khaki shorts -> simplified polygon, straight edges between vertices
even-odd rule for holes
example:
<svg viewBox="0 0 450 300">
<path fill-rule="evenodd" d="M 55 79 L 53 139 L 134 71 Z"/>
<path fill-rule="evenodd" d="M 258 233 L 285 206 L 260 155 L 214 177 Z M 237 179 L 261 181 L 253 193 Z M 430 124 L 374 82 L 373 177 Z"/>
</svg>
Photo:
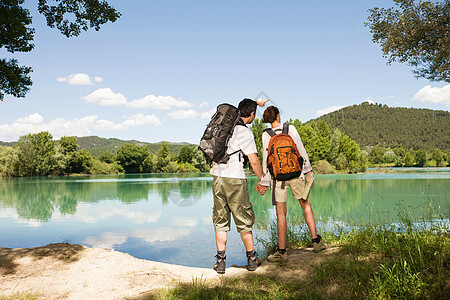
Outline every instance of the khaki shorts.
<svg viewBox="0 0 450 300">
<path fill-rule="evenodd" d="M 214 200 L 213 215 L 212 219 L 214 225 L 215 231 L 230 231 L 231 218 L 230 214 L 232 214 L 238 232 L 240 233 L 252 231 L 252 227 L 255 221 L 255 217 L 251 201 L 250 203 L 247 183 L 246 179 L 227 178 L 215 176 L 212 183 L 212 188 Z"/>
<path fill-rule="evenodd" d="M 285 181 L 285 188 L 283 189 L 281 188 L 282 184 L 282 181 L 276 181 L 275 198 L 276 202 L 286 202 L 287 200 L 287 187 L 289 186 L 292 192 L 295 199 L 302 199 L 303 197 L 303 193 L 305 189 L 306 185 L 306 183 L 303 177 L 300 177 L 296 178 Z M 273 182 L 271 182 L 271 187 L 272 189 Z"/>
</svg>

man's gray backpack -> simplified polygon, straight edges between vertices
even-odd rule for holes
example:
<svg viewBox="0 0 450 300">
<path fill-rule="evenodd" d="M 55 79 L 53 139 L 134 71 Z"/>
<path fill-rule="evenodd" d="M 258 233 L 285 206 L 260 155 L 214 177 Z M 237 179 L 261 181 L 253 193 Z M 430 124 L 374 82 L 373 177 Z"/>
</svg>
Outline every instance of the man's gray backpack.
<svg viewBox="0 0 450 300">
<path fill-rule="evenodd" d="M 235 153 L 227 154 L 228 142 L 234 130 L 234 127 L 239 123 L 245 126 L 240 117 L 240 113 L 238 109 L 232 105 L 225 103 L 219 105 L 216 112 L 212 117 L 208 124 L 199 144 L 199 149 L 203 152 L 205 157 L 208 162 L 227 163 L 231 154 L 232 155 Z"/>
</svg>

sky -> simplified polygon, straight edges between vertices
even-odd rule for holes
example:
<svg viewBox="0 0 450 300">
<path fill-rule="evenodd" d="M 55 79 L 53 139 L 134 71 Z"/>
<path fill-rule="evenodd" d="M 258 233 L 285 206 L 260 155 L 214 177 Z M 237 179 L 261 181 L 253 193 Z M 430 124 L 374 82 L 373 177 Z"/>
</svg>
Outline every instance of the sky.
<svg viewBox="0 0 450 300">
<path fill-rule="evenodd" d="M 162 141 L 198 143 L 217 105 L 226 102 L 236 105 L 244 98 L 270 97 L 269 103 L 280 108 L 282 120 L 296 119 L 305 122 L 337 109 L 366 101 L 385 104 L 392 107 L 413 107 L 448 111 L 450 104 L 450 84 L 415 78 L 409 65 L 397 63 L 387 65 L 379 44 L 373 44 L 369 28 L 364 26 L 369 14 L 367 10 L 374 7 L 392 7 L 393 1 L 328 0 L 320 1 L 289 1 L 245 0 L 215 1 L 145 0 L 107 1 L 123 15 L 116 22 L 103 25 L 100 31 L 90 30 L 70 39 L 46 26 L 45 18 L 37 12 L 36 1 L 26 0 L 25 5 L 31 13 L 35 30 L 34 51 L 27 53 L 9 53 L 0 48 L 1 57 L 18 59 L 19 64 L 33 67 L 32 79 L 34 83 L 25 98 L 6 97 L 0 104 L 0 141 L 11 142 L 26 134 L 49 131 L 55 139 L 65 136 L 96 136 L 154 143 Z M 264 109 L 258 108 L 257 117 L 261 117 Z"/>
</svg>

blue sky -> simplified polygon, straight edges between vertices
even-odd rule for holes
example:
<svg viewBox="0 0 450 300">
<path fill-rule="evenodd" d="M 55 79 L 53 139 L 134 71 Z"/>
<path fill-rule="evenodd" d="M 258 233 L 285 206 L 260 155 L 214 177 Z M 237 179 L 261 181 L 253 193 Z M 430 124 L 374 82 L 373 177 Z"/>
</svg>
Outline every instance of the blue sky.
<svg viewBox="0 0 450 300">
<path fill-rule="evenodd" d="M 233 1 L 147 1 L 141 0 L 107 1 L 123 14 L 117 22 L 104 25 L 100 31 L 90 30 L 77 37 L 68 39 L 55 30 L 47 27 L 43 16 L 37 14 L 36 1 L 26 0 L 26 6 L 31 11 L 35 29 L 35 48 L 32 52 L 11 54 L 2 49 L 3 57 L 19 59 L 19 63 L 33 68 L 32 77 L 34 84 L 25 98 L 18 99 L 8 96 L 0 104 L 0 141 L 16 141 L 21 135 L 47 130 L 55 137 L 96 135 L 107 138 L 134 139 L 147 142 L 198 142 L 212 113 L 217 105 L 224 102 L 236 104 L 243 98 L 254 98 L 261 93 L 268 95 L 281 110 L 283 120 L 298 119 L 305 122 L 333 109 L 360 103 L 367 100 L 394 106 L 448 110 L 450 106 L 450 85 L 415 78 L 409 66 L 397 63 L 387 66 L 379 45 L 372 43 L 370 31 L 365 26 L 369 7 L 392 7 L 392 1 Z"/>
</svg>

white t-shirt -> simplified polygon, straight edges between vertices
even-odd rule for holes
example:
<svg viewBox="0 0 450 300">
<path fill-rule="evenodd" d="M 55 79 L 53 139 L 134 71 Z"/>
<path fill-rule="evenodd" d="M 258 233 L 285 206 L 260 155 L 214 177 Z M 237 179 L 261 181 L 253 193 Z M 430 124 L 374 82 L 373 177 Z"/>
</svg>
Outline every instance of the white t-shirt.
<svg viewBox="0 0 450 300">
<path fill-rule="evenodd" d="M 234 129 L 233 133 L 228 143 L 227 153 L 230 154 L 236 151 L 240 150 L 246 155 L 257 153 L 256 145 L 254 139 L 253 134 L 251 130 L 245 126 L 240 125 L 236 125 Z M 229 161 L 225 164 L 219 164 L 214 162 L 211 169 L 210 174 L 217 176 L 231 178 L 246 179 L 243 163 L 244 161 L 242 153 L 238 152 L 230 156 Z"/>
</svg>

